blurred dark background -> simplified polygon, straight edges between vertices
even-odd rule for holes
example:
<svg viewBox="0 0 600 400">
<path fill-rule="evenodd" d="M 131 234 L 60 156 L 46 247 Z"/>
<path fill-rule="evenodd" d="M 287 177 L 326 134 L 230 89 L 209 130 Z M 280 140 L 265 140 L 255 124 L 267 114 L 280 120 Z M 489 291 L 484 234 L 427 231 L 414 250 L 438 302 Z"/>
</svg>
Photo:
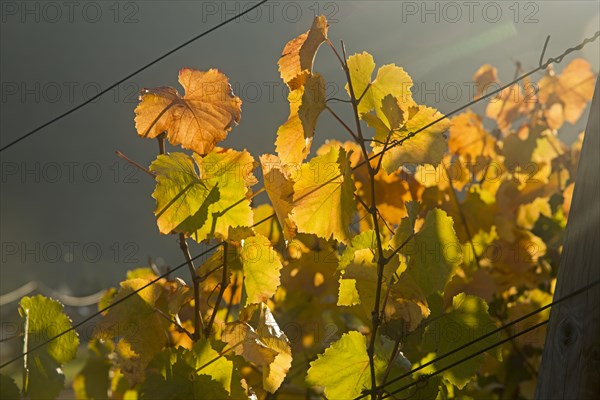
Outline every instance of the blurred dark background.
<svg viewBox="0 0 600 400">
<path fill-rule="evenodd" d="M 170 85 L 182 92 L 177 82 L 178 70 L 185 66 L 200 69 L 218 68 L 228 75 L 236 93 L 244 100 L 241 124 L 232 130 L 224 145 L 250 151 L 257 160 L 262 153 L 273 153 L 276 128 L 288 118 L 287 92 L 277 70 L 277 61 L 285 42 L 308 29 L 315 14 L 326 14 L 330 23 L 329 36 L 336 45 L 343 38 L 349 54 L 365 50 L 373 54 L 378 65 L 395 63 L 403 67 L 415 80 L 415 99 L 446 113 L 470 100 L 472 74 L 484 63 L 495 65 L 504 83 L 512 80 L 518 60 L 525 70 L 536 67 L 546 35 L 552 35 L 546 56 L 555 56 L 599 30 L 599 1 L 414 2 L 398 1 L 274 1 L 182 49 L 138 75 L 91 104 L 1 153 L 1 251 L 2 337 L 8 336 L 17 318 L 17 302 L 5 295 L 32 281 L 68 296 L 91 295 L 121 280 L 127 270 L 146 264 L 151 256 L 159 266 L 177 265 L 183 261 L 175 237 L 159 235 L 154 218 L 153 180 L 115 156 L 115 149 L 147 167 L 157 152 L 157 143 L 137 137 L 133 121 L 138 91 L 143 87 Z M 1 86 L 0 144 L 4 145 L 79 103 L 172 48 L 248 7 L 253 2 L 173 1 L 90 1 L 54 2 L 1 1 Z M 315 68 L 326 77 L 329 96 L 345 97 L 341 71 L 329 48 L 323 47 L 317 57 Z M 313 151 L 327 138 L 347 139 L 329 115 L 323 114 L 317 129 Z M 566 58 L 558 70 L 575 57 L 585 57 L 598 72 L 599 51 L 597 42 Z M 587 110 L 581 125 L 562 128 L 561 137 L 569 143 L 584 128 Z M 95 311 L 95 305 L 66 309 L 75 320 Z M 2 346 L 2 359 L 15 349 Z"/>
</svg>

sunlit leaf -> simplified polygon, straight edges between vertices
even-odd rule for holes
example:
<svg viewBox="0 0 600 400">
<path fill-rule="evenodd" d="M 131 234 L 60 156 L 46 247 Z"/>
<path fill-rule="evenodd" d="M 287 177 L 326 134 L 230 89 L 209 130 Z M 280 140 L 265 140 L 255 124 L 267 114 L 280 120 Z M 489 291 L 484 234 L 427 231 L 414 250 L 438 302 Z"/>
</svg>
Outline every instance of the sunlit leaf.
<svg viewBox="0 0 600 400">
<path fill-rule="evenodd" d="M 167 348 L 156 356 L 148 366 L 148 377 L 141 387 L 142 399 L 171 399 L 220 400 L 228 397 L 228 392 L 223 388 L 222 384 L 208 375 L 196 373 L 197 360 L 194 353 L 181 347 L 176 349 Z"/>
<path fill-rule="evenodd" d="M 427 213 L 423 225 L 412 240 L 402 249 L 401 253 L 409 257 L 408 273 L 412 276 L 423 292 L 427 296 L 433 292 L 442 290 L 452 274 L 455 266 L 461 262 L 462 256 L 462 250 L 453 226 L 453 220 L 443 210 L 433 209 Z M 401 237 L 394 240 L 394 245 L 402 245 Z"/>
<path fill-rule="evenodd" d="M 548 124 L 551 129 L 559 129 L 565 120 L 572 124 L 576 123 L 579 119 L 588 103 L 592 100 L 595 84 L 595 74 L 591 69 L 591 65 L 585 59 L 577 58 L 569 63 L 564 69 L 560 75 L 555 75 L 552 70 L 538 82 L 539 90 L 538 96 L 540 102 L 546 106 L 545 115 L 547 118 Z"/>
<path fill-rule="evenodd" d="M 411 108 L 408 118 L 402 129 L 393 132 L 390 138 L 391 142 L 395 140 L 398 144 L 386 149 L 383 159 L 383 168 L 390 174 L 404 166 L 412 166 L 424 164 L 436 165 L 440 163 L 447 149 L 447 142 L 443 133 L 448 130 L 450 124 L 447 119 L 440 119 L 443 115 L 433 108 L 420 106 L 416 108 Z M 384 150 L 385 137 L 375 135 L 378 142 L 373 142 L 373 151 L 377 154 Z M 430 124 L 434 124 L 425 129 Z"/>
<path fill-rule="evenodd" d="M 294 224 L 290 219 L 290 214 L 292 210 L 293 184 L 289 171 L 277 156 L 266 154 L 260 157 L 264 179 L 264 184 L 265 188 L 283 231 L 284 236 L 286 240 L 291 240 L 295 235 L 296 228 Z"/>
<path fill-rule="evenodd" d="M 304 80 L 312 71 L 313 62 L 317 51 L 320 45 L 327 40 L 328 24 L 325 16 L 321 15 L 315 17 L 311 29 L 288 42 L 285 46 L 281 57 L 278 62 L 281 77 L 286 84 L 293 90 L 298 88 L 304 84 Z"/>
<path fill-rule="evenodd" d="M 244 286 L 247 294 L 246 305 L 254 303 L 259 303 L 266 302 L 275 292 L 280 283 L 280 271 L 282 267 L 281 261 L 277 252 L 275 252 L 268 238 L 260 235 L 258 235 L 244 239 L 244 245 L 240 254 L 244 275 Z"/>
<path fill-rule="evenodd" d="M 279 127 L 275 144 L 277 153 L 283 162 L 287 164 L 299 164 L 305 159 L 309 152 L 318 118 L 325 107 L 325 83 L 322 77 L 318 74 L 307 76 L 303 85 L 291 91 L 288 97 L 290 104 L 290 114 L 287 121 Z"/>
<path fill-rule="evenodd" d="M 239 122 L 241 114 L 241 101 L 239 97 L 234 96 L 227 77 L 222 73 L 215 69 L 204 72 L 184 67 L 179 74 L 179 82 L 185 90 L 185 95 L 181 96 L 173 87 L 160 87 L 149 89 L 143 89 L 140 98 L 140 103 L 136 109 L 136 130 L 141 137 L 154 138 L 166 131 L 169 142 L 175 145 L 181 144 L 184 148 L 192 150 L 199 154 L 208 154 L 215 146 L 219 142 L 225 139 L 231 127 Z"/>
<path fill-rule="evenodd" d="M 311 233 L 323 238 L 328 239 L 332 237 L 336 240 L 343 242 L 347 241 L 350 236 L 349 226 L 355 210 L 354 191 L 354 184 L 347 158 L 347 154 L 343 148 L 332 148 L 327 154 L 313 158 L 310 162 L 302 165 L 298 177 L 293 186 L 294 191 L 293 200 L 294 207 L 290 218 L 297 226 L 298 232 Z"/>
<path fill-rule="evenodd" d="M 63 388 L 65 378 L 62 369 L 62 365 L 75 357 L 79 341 L 77 333 L 72 330 L 24 357 L 24 365 L 26 377 L 24 391 L 30 399 L 42 399 L 55 398 Z M 72 327 L 70 318 L 64 314 L 62 304 L 55 300 L 39 295 L 32 297 L 23 297 L 19 304 L 19 312 L 24 321 L 24 350 L 27 351 L 37 346 Z"/>
<path fill-rule="evenodd" d="M 208 221 L 208 206 L 219 199 L 219 187 L 210 187 L 200 179 L 192 158 L 184 153 L 172 153 L 167 155 L 159 155 L 151 165 L 150 170 L 156 174 L 156 188 L 152 195 L 156 202 L 155 214 L 160 232 L 164 234 L 168 234 L 177 229 L 185 221 L 193 216 L 199 228 Z"/>
<path fill-rule="evenodd" d="M 488 305 L 481 299 L 475 296 L 467 295 L 463 293 L 454 297 L 451 311 L 445 314 L 440 318 L 431 322 L 425 329 L 423 344 L 425 351 L 434 352 L 439 356 L 449 352 L 496 328 L 495 324 L 488 314 Z M 465 361 L 443 373 L 444 378 L 460 388 L 464 387 L 474 376 L 484 360 L 485 355 L 481 354 Z M 463 352 L 458 352 L 435 363 L 435 368 L 440 368 L 458 361 L 467 355 Z M 497 337 L 492 336 L 468 347 L 468 354 L 474 353 L 497 341 Z M 497 348 L 489 353 L 500 358 Z"/>
<path fill-rule="evenodd" d="M 254 159 L 248 152 L 217 148 L 205 157 L 202 158 L 195 153 L 193 157 L 199 168 L 203 183 L 212 190 L 218 190 L 218 198 L 207 206 L 207 218 L 205 223 L 201 223 L 204 217 L 203 210 L 193 215 L 182 223 L 180 227 L 184 232 L 191 232 L 190 235 L 195 241 L 200 242 L 205 239 L 216 237 L 223 239 L 228 239 L 230 228 L 241 227 L 250 227 L 254 223 L 252 209 L 250 205 L 250 201 L 247 197 L 251 192 L 249 188 L 258 182 L 253 174 L 255 163 Z"/>
<path fill-rule="evenodd" d="M 146 366 L 167 342 L 167 330 L 169 323 L 164 317 L 160 315 L 157 309 L 168 315 L 167 305 L 158 304 L 165 291 L 160 285 L 155 284 L 147 287 L 135 294 L 130 294 L 148 284 L 148 279 L 137 278 L 121 282 L 121 287 L 110 308 L 99 324 L 95 332 L 96 337 L 103 339 L 120 338 L 117 344 L 116 351 L 119 357 L 121 370 L 131 382 L 140 382 L 144 380 L 144 370 Z M 115 302 L 131 295 L 127 300 L 119 303 Z"/>
<path fill-rule="evenodd" d="M 316 360 L 311 362 L 306 379 L 307 385 L 323 387 L 325 395 L 328 399 L 349 399 L 360 395 L 363 390 L 371 388 L 371 378 L 366 337 L 357 331 L 349 331 L 318 356 Z M 374 360 L 376 382 L 380 382 L 388 365 L 391 353 L 391 347 L 389 342 L 384 342 L 380 340 L 376 348 Z M 403 363 L 404 357 L 398 354 L 398 363 Z"/>
<path fill-rule="evenodd" d="M 247 322 L 242 320 L 227 324 L 223 332 L 222 340 L 226 342 L 237 355 L 241 355 L 247 361 L 262 367 L 262 377 L 264 389 L 273 393 L 279 388 L 291 365 L 292 359 L 290 344 L 285 334 L 280 329 L 271 312 L 266 305 L 261 304 L 256 329 Z"/>
<path fill-rule="evenodd" d="M 363 115 L 368 112 L 374 110 L 380 119 L 387 119 L 383 110 L 387 110 L 385 106 L 382 108 L 382 103 L 384 98 L 390 95 L 394 97 L 400 103 L 408 107 L 416 105 L 412 97 L 411 88 L 413 83 L 411 78 L 404 70 L 404 69 L 393 64 L 384 65 L 380 67 L 374 80 L 371 81 L 372 74 L 375 68 L 375 63 L 372 56 L 366 52 L 349 56 L 347 62 L 355 97 L 361 98 L 358 108 L 359 114 Z M 350 88 L 346 86 L 348 93 Z"/>
<path fill-rule="evenodd" d="M 111 362 L 108 355 L 115 349 L 113 343 L 108 341 L 93 340 L 88 343 L 88 358 L 83 368 L 75 377 L 73 381 L 73 386 L 77 399 L 101 399 L 108 398 L 108 392 L 110 388 L 110 376 Z"/>
</svg>

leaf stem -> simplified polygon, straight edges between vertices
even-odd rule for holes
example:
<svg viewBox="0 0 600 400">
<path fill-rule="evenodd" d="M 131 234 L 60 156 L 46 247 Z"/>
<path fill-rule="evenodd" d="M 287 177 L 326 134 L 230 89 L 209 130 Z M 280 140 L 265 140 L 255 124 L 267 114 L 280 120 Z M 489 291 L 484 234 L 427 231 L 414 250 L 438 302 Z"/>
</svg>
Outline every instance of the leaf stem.
<svg viewBox="0 0 600 400">
<path fill-rule="evenodd" d="M 156 177 L 156 174 L 155 174 L 148 169 L 142 166 L 138 163 L 132 160 L 126 156 L 121 152 L 117 150 L 115 152 L 117 156 L 130 164 L 144 172 L 154 178 Z"/>
</svg>

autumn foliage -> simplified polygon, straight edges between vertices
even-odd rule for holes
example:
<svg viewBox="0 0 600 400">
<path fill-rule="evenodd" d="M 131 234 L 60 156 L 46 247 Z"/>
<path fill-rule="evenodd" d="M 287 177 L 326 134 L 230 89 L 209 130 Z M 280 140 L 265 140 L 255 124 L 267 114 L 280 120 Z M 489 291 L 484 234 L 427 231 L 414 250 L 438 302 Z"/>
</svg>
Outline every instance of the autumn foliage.
<svg viewBox="0 0 600 400">
<path fill-rule="evenodd" d="M 155 158 L 147 171 L 155 177 L 155 216 L 159 232 L 206 244 L 224 243 L 208 256 L 190 262 L 193 285 L 171 275 L 160 278 L 147 266 L 129 272 L 119 288 L 108 290 L 99 307 L 105 310 L 89 345 L 86 363 L 72 383 L 78 399 L 257 398 L 307 398 L 352 399 L 380 385 L 377 395 L 383 397 L 411 381 L 411 377 L 384 385 L 406 372 L 551 301 L 582 138 L 567 146 L 559 137 L 562 126 L 578 122 L 592 97 L 595 76 L 586 60 L 574 59 L 558 74 L 549 68 L 538 81 L 523 81 L 484 101 L 484 114 L 470 108 L 450 118 L 412 98 L 410 73 L 393 64 L 377 66 L 370 53 L 318 55 L 337 57 L 350 80 L 346 88 L 351 104 L 326 102 L 325 77 L 312 70 L 318 49 L 331 46 L 326 19 L 318 16 L 309 31 L 286 43 L 278 65 L 282 80 L 289 86 L 289 116 L 276 132 L 275 153 L 255 157 L 247 151 L 220 147 L 220 143 L 240 120 L 242 101 L 232 92 L 226 76 L 217 70 L 182 69 L 178 78 L 184 92 L 168 87 L 144 89 L 136 109 L 135 126 L 140 137 L 167 141 L 172 147 Z M 540 329 L 474 357 L 397 395 L 401 398 L 426 399 L 465 398 L 532 398 L 545 332 Z M 73 331 L 26 358 L 24 395 L 32 399 L 56 397 L 65 381 L 60 368 L 74 357 L 79 341 Z M 29 334 L 71 324 L 57 301 L 39 296 L 21 299 L 20 311 Z M 348 142 L 329 141 L 315 150 L 312 145 L 320 116 L 327 111 L 337 118 L 336 107 L 352 107 L 357 121 L 341 121 L 340 129 L 348 133 Z M 486 64 L 474 74 L 479 98 L 502 84 L 495 68 Z M 413 380 L 461 359 L 454 354 L 413 375 Z M 463 356 L 484 348 L 505 336 L 497 334 L 471 347 Z M 10 378 L 2 376 L 2 390 L 18 390 Z M 519 324 L 515 330 L 534 325 L 545 313 Z M 197 317 L 203 331 L 194 331 Z M 269 201 L 258 202 L 263 191 Z"/>
</svg>

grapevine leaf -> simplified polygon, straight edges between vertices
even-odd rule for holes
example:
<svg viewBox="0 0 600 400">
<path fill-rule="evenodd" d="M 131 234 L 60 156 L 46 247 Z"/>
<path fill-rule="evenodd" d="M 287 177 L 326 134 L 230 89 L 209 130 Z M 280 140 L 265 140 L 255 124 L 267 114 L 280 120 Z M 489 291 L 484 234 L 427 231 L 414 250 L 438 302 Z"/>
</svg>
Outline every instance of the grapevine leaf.
<svg viewBox="0 0 600 400">
<path fill-rule="evenodd" d="M 180 230 L 179 226 L 186 220 L 193 216 L 196 223 L 199 227 L 205 224 L 208 218 L 208 206 L 219 199 L 219 189 L 215 187 L 209 187 L 200 178 L 195 168 L 192 158 L 184 153 L 172 153 L 167 155 L 159 155 L 151 165 L 150 170 L 156 174 L 156 188 L 152 195 L 156 202 L 155 214 L 160 233 L 169 234 L 174 230 Z"/>
<path fill-rule="evenodd" d="M 75 357 L 79 341 L 76 331 L 72 330 L 54 340 L 35 352 L 25 357 L 24 361 L 26 377 L 25 392 L 30 399 L 42 399 L 55 398 L 63 388 L 65 379 L 62 370 L 62 365 Z M 38 295 L 33 297 L 23 297 L 19 304 L 19 313 L 24 320 L 25 328 L 25 351 L 35 347 L 62 332 L 72 328 L 71 319 L 62 312 L 63 308 L 62 304 L 55 300 Z"/>
<path fill-rule="evenodd" d="M 374 230 L 369 230 L 354 236 L 342 254 L 338 267 L 338 271 L 343 271 L 346 267 L 352 263 L 356 263 L 360 264 L 365 263 L 374 263 L 374 252 L 373 250 L 377 244 L 376 238 Z"/>
<path fill-rule="evenodd" d="M 156 354 L 161 351 L 167 340 L 167 330 L 169 323 L 156 310 L 157 308 L 165 314 L 169 314 L 163 296 L 164 290 L 159 284 L 153 284 L 143 289 L 123 302 L 117 304 L 110 308 L 100 323 L 96 333 L 97 338 L 105 339 L 120 337 L 116 350 L 122 371 L 131 382 L 140 382 L 144 380 L 143 370 Z M 113 304 L 149 283 L 149 279 L 136 278 L 119 283 L 121 288 L 114 299 Z"/>
<path fill-rule="evenodd" d="M 320 45 L 327 40 L 328 24 L 326 18 L 321 15 L 315 17 L 311 29 L 288 42 L 285 46 L 281 57 L 278 62 L 281 77 L 291 90 L 295 90 L 304 84 L 304 78 L 312 73 L 313 62 L 317 51 Z"/>
<path fill-rule="evenodd" d="M 217 143 L 225 139 L 232 125 L 239 122 L 241 114 L 241 101 L 239 97 L 234 96 L 227 77 L 216 69 L 211 69 L 205 72 L 184 67 L 179 74 L 179 81 L 185 91 L 183 98 L 173 87 L 160 87 L 142 90 L 140 103 L 136 109 L 136 128 L 139 135 L 143 137 L 154 138 L 166 131 L 168 140 L 174 145 L 180 144 L 184 147 L 202 155 L 207 154 L 214 148 Z"/>
<path fill-rule="evenodd" d="M 244 286 L 247 294 L 246 305 L 257 303 L 266 302 L 275 292 L 280 283 L 280 272 L 282 264 L 278 254 L 273 248 L 269 239 L 261 235 L 257 235 L 245 239 L 241 254 L 241 258 L 244 274 Z"/>
<path fill-rule="evenodd" d="M 382 167 L 375 176 L 375 196 L 377 209 L 382 219 L 390 226 L 397 225 L 407 214 L 405 203 L 418 196 L 418 183 L 408 171 L 395 171 L 389 174 Z M 357 186 L 357 194 L 363 198 L 370 198 L 371 192 L 371 181 L 366 168 L 359 168 L 354 171 L 354 175 Z M 361 225 L 364 229 L 369 229 L 373 228 L 373 220 L 367 215 L 368 211 L 363 207 L 358 207 L 359 218 Z M 375 169 L 379 159 L 376 158 L 370 162 Z M 387 231 L 386 227 L 382 225 L 381 231 Z"/>
<path fill-rule="evenodd" d="M 495 120 L 501 132 L 507 133 L 515 120 L 526 113 L 533 104 L 529 101 L 519 85 L 515 84 L 503 90 L 499 93 L 488 104 L 486 111 L 486 116 Z"/>
<path fill-rule="evenodd" d="M 264 366 L 272 363 L 277 355 L 277 351 L 268 347 L 261 339 L 253 327 L 243 321 L 236 321 L 227 324 L 223 331 L 221 339 L 234 349 L 235 354 L 240 355 L 247 361 L 255 364 L 259 366 Z"/>
<path fill-rule="evenodd" d="M 290 218 L 297 226 L 298 232 L 311 233 L 326 239 L 333 238 L 344 243 L 349 239 L 350 233 L 349 229 L 355 208 L 355 204 L 353 196 L 354 190 L 354 183 L 351 175 L 351 171 L 348 161 L 346 151 L 340 147 L 332 147 L 327 154 L 313 158 L 310 162 L 302 165 L 300 170 L 299 177 L 295 182 L 293 199 L 294 207 Z"/>
<path fill-rule="evenodd" d="M 411 107 L 407 121 L 401 129 L 392 132 L 389 140 L 398 142 L 398 145 L 387 149 L 384 155 L 382 164 L 385 170 L 390 174 L 407 164 L 419 165 L 424 164 L 429 164 L 436 165 L 440 163 L 447 148 L 446 140 L 443 134 L 450 126 L 449 120 L 443 119 L 424 130 L 420 130 L 443 116 L 435 109 L 423 106 Z M 373 149 L 376 154 L 383 151 L 384 145 L 373 141 Z M 385 142 L 387 137 L 376 135 L 376 139 L 380 142 Z M 411 137 L 411 133 L 419 131 Z"/>
<path fill-rule="evenodd" d="M 203 158 L 194 153 L 193 157 L 200 171 L 202 185 L 210 189 L 211 193 L 217 192 L 218 196 L 209 196 L 209 200 L 203 204 L 199 211 L 193 214 L 179 225 L 177 229 L 190 234 L 192 238 L 198 242 L 208 238 L 217 237 L 224 239 L 228 238 L 230 228 L 253 225 L 253 215 L 249 200 L 246 196 L 250 193 L 248 188 L 257 182 L 252 172 L 255 165 L 254 158 L 246 151 L 239 151 L 218 148 Z"/>
<path fill-rule="evenodd" d="M 148 366 L 146 380 L 141 387 L 142 399 L 178 399 L 217 400 L 228 398 L 228 394 L 221 384 L 208 375 L 196 373 L 197 360 L 192 352 L 180 347 L 176 349 L 168 348 L 157 354 Z"/>
<path fill-rule="evenodd" d="M 264 389 L 273 393 L 279 388 L 291 366 L 292 359 L 290 342 L 278 325 L 269 309 L 265 304 L 261 304 L 256 330 L 240 316 L 240 320 L 226 325 L 221 338 L 234 350 L 235 354 L 240 355 L 247 361 L 262 367 Z"/>
<path fill-rule="evenodd" d="M 318 118 L 325 107 L 325 83 L 322 77 L 318 73 L 307 77 L 303 85 L 291 91 L 288 96 L 290 104 L 290 114 L 287 121 L 277 130 L 276 150 L 282 161 L 286 163 L 296 164 L 300 163 L 305 159 L 309 152 Z"/>
<path fill-rule="evenodd" d="M 461 246 L 453 227 L 453 219 L 447 215 L 445 211 L 436 208 L 428 212 L 422 227 L 411 241 L 400 252 L 409 257 L 409 266 L 407 271 L 414 279 L 426 296 L 436 291 L 442 290 L 452 274 L 456 265 L 461 262 Z M 399 238 L 395 238 L 394 243 L 402 243 Z"/>
<path fill-rule="evenodd" d="M 208 376 L 213 380 L 219 383 L 228 394 L 232 396 L 236 394 L 239 395 L 243 393 L 243 389 L 240 383 L 240 378 L 235 371 L 233 362 L 222 356 L 215 350 L 207 339 L 202 338 L 193 344 L 192 351 L 196 359 L 196 369 L 199 374 Z"/>
<path fill-rule="evenodd" d="M 397 281 L 390 286 L 389 297 L 385 305 L 384 312 L 384 323 L 382 332 L 393 338 L 401 337 L 416 329 L 424 318 L 426 318 L 430 315 L 427 300 L 421 289 L 410 275 L 402 273 Z"/>
<path fill-rule="evenodd" d="M 475 85 L 476 91 L 474 95 L 474 99 L 479 99 L 488 92 L 499 87 L 500 86 L 496 84 L 499 82 L 497 74 L 497 69 L 488 64 L 485 64 L 479 68 L 477 72 L 474 74 L 473 78 Z"/>
<path fill-rule="evenodd" d="M 292 210 L 293 186 L 293 182 L 290 177 L 289 173 L 278 157 L 274 155 L 266 154 L 260 157 L 264 179 L 264 184 L 265 188 L 283 231 L 285 240 L 291 240 L 295 235 L 296 228 L 289 216 Z"/>
<path fill-rule="evenodd" d="M 560 129 L 564 120 L 572 124 L 576 123 L 585 109 L 588 102 L 592 100 L 595 83 L 595 75 L 591 69 L 591 65 L 584 59 L 579 58 L 570 62 L 565 68 L 559 76 L 553 74 L 549 74 L 543 77 L 538 83 L 539 89 L 538 97 L 540 102 L 545 105 L 544 113 L 546 117 L 548 124 L 551 129 Z"/>
<path fill-rule="evenodd" d="M 261 307 L 257 332 L 265 343 L 271 348 L 277 350 L 277 354 L 273 362 L 267 365 L 263 370 L 263 388 L 272 394 L 279 388 L 291 366 L 292 358 L 290 343 L 286 335 L 279 327 L 269 308 L 264 303 Z"/>
<path fill-rule="evenodd" d="M 433 321 L 427 325 L 423 338 L 423 349 L 428 352 L 434 352 L 438 355 L 445 354 L 496 328 L 495 324 L 488 314 L 488 306 L 483 299 L 462 293 L 455 296 L 452 303 L 452 311 Z M 465 361 L 443 373 L 443 377 L 461 389 L 473 378 L 485 358 L 482 354 Z M 465 356 L 461 351 L 433 364 L 438 369 L 456 362 Z M 481 350 L 498 340 L 492 336 L 469 346 L 469 354 Z M 499 350 L 492 350 L 491 354 L 500 359 Z"/>
<path fill-rule="evenodd" d="M 340 306 L 352 306 L 357 305 L 361 302 L 359 293 L 356 286 L 358 280 L 351 278 L 344 278 L 340 277 L 339 284 L 339 289 L 337 305 Z"/>
<path fill-rule="evenodd" d="M 88 343 L 88 356 L 85 365 L 73 380 L 73 386 L 77 399 L 101 399 L 108 398 L 108 391 L 110 388 L 110 375 L 111 363 L 108 356 L 114 349 L 112 342 L 96 340 L 93 340 Z"/>
<path fill-rule="evenodd" d="M 375 64 L 372 56 L 366 52 L 353 55 L 348 58 L 347 62 L 354 93 L 356 99 L 363 97 L 358 105 L 358 111 L 361 116 L 374 109 L 380 119 L 387 119 L 385 105 L 382 110 L 382 103 L 385 98 L 390 95 L 396 98 L 398 102 L 407 107 L 416 105 L 412 97 L 411 88 L 413 84 L 412 80 L 408 74 L 402 68 L 392 64 L 385 65 L 379 68 L 375 80 L 371 82 L 371 77 L 375 68 Z M 348 84 L 346 88 L 350 94 Z"/>
<path fill-rule="evenodd" d="M 449 140 L 448 145 L 451 152 L 462 156 L 468 162 L 475 164 L 480 157 L 487 157 L 492 158 L 496 156 L 495 150 L 496 146 L 494 137 L 487 132 L 484 127 L 481 118 L 476 114 L 469 110 L 451 119 Z"/>
<path fill-rule="evenodd" d="M 324 388 L 325 396 L 330 399 L 348 399 L 356 397 L 364 390 L 371 387 L 371 380 L 368 354 L 367 349 L 366 337 L 357 331 L 351 331 L 342 335 L 342 337 L 328 348 L 316 360 L 311 362 L 306 379 L 307 384 L 313 386 L 319 386 Z M 376 382 L 380 381 L 387 367 L 390 357 L 389 341 L 381 343 L 377 346 L 374 359 L 375 365 Z"/>
</svg>

